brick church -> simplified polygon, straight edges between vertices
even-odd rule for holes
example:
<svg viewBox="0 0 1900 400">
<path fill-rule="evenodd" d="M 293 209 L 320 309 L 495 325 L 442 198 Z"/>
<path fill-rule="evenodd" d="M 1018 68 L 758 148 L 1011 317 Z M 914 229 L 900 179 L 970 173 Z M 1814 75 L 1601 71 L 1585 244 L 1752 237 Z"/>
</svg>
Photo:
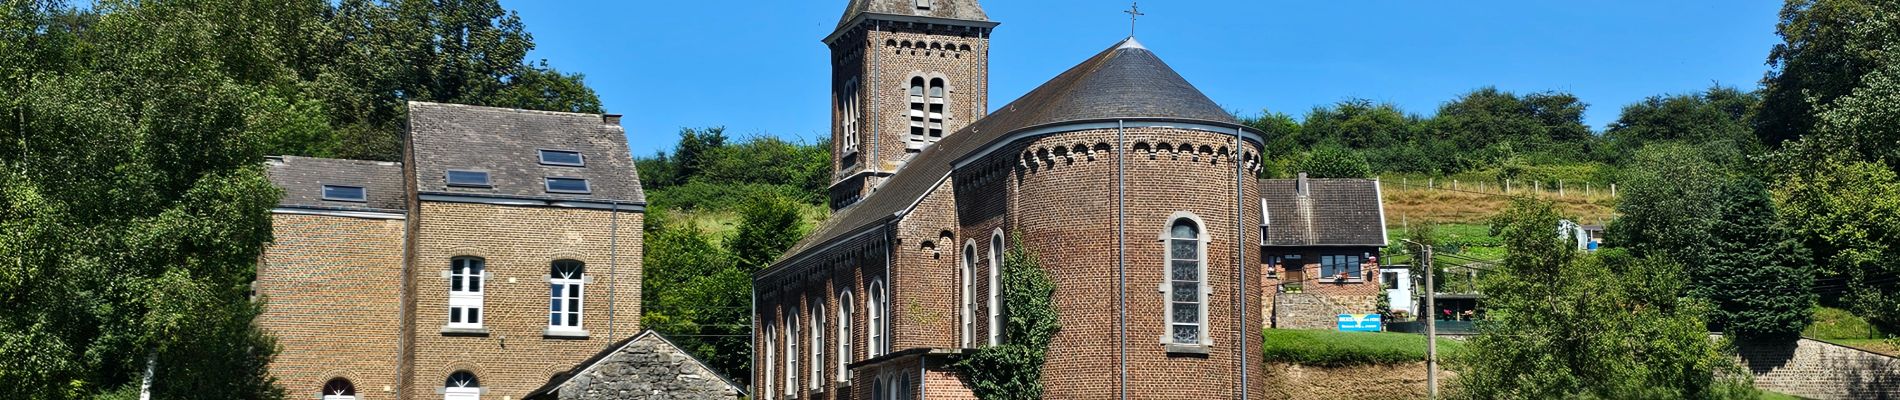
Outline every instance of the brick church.
<svg viewBox="0 0 1900 400">
<path fill-rule="evenodd" d="M 852 0 L 836 30 L 822 41 L 831 49 L 834 176 L 831 217 L 754 278 L 755 314 L 752 396 L 763 399 L 872 399 L 973 398 L 967 382 L 946 366 L 965 351 L 1007 341 L 1001 329 L 1008 312 L 998 290 L 1003 247 L 1016 242 L 1037 254 L 1053 281 L 1061 330 L 1051 345 L 1042 383 L 1047 398 L 1260 398 L 1266 394 L 1259 333 L 1265 326 L 1327 328 L 1337 313 L 1376 313 L 1379 248 L 1386 245 L 1378 181 L 1330 179 L 1257 180 L 1263 137 L 1216 104 L 1134 38 L 1122 40 L 990 114 L 987 96 L 989 44 L 996 27 L 975 0 Z M 1290 288 L 1298 301 L 1282 302 Z"/>
</svg>

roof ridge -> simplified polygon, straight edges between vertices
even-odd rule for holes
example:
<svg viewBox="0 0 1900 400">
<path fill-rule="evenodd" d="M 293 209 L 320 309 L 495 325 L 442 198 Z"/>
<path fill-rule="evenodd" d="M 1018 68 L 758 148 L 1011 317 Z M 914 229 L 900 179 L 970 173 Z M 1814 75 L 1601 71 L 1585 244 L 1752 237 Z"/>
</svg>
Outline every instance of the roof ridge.
<svg viewBox="0 0 1900 400">
<path fill-rule="evenodd" d="M 446 108 L 459 108 L 531 114 L 540 114 L 554 116 L 587 117 L 620 116 L 622 114 L 604 113 L 589 113 L 558 111 L 540 110 L 506 107 L 439 102 L 419 101 L 412 100 L 408 102 L 412 108 L 416 105 L 433 106 L 438 106 Z M 611 125 L 604 123 L 601 125 L 620 126 L 616 124 Z"/>
</svg>

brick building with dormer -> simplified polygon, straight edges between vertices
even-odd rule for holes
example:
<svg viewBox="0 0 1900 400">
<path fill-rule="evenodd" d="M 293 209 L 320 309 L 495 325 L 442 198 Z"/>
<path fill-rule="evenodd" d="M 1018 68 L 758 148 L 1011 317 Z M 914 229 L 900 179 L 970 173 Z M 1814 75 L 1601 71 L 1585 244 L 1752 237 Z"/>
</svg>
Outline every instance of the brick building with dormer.
<svg viewBox="0 0 1900 400">
<path fill-rule="evenodd" d="M 403 163 L 274 156 L 267 161 L 270 180 L 285 193 L 273 215 L 274 239 L 259 264 L 255 293 L 267 302 L 257 324 L 276 337 L 281 350 L 270 371 L 294 397 L 330 400 L 385 399 L 519 399 L 612 345 L 640 333 L 644 198 L 618 116 L 532 111 L 411 101 Z"/>
</svg>

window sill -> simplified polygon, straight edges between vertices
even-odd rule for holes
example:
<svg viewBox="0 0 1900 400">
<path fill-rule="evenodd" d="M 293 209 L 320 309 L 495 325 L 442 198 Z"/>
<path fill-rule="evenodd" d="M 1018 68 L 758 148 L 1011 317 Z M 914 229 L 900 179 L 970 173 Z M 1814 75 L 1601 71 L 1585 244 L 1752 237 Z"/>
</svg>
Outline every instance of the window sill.
<svg viewBox="0 0 1900 400">
<path fill-rule="evenodd" d="M 583 330 L 560 330 L 548 329 L 543 332 L 544 338 L 557 339 L 588 339 L 590 336 L 590 332 Z"/>
<path fill-rule="evenodd" d="M 467 336 L 484 337 L 489 335 L 489 331 L 483 327 L 451 327 L 445 326 L 440 329 L 440 333 L 445 336 Z"/>
<path fill-rule="evenodd" d="M 1204 345 L 1164 344 L 1164 349 L 1168 356 L 1193 356 L 1206 357 L 1210 352 L 1210 345 Z"/>
</svg>

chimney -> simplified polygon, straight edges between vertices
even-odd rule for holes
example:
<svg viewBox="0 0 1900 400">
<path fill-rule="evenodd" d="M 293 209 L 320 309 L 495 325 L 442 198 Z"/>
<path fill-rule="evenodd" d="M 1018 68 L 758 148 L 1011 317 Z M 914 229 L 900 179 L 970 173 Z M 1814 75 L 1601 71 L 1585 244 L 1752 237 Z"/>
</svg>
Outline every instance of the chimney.
<svg viewBox="0 0 1900 400">
<path fill-rule="evenodd" d="M 1297 177 L 1296 188 L 1296 192 L 1299 197 L 1307 197 L 1309 193 L 1309 188 L 1308 175 L 1304 172 L 1300 172 Z"/>
<path fill-rule="evenodd" d="M 606 125 L 620 125 L 622 115 L 618 114 L 602 114 L 602 123 Z"/>
</svg>

